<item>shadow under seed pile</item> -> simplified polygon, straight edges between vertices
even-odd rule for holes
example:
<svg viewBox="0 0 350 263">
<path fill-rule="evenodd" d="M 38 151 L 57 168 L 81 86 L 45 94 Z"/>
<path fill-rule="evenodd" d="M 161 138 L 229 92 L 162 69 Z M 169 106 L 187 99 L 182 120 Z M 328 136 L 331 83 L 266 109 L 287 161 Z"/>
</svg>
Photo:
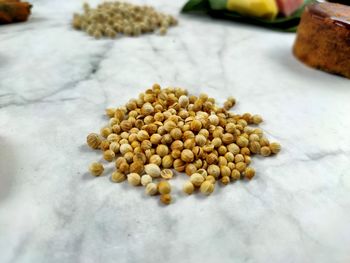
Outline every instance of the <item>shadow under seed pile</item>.
<svg viewBox="0 0 350 263">
<path fill-rule="evenodd" d="M 160 201 L 165 204 L 171 203 L 171 186 L 168 181 L 173 178 L 173 168 L 178 172 L 184 172 L 190 177 L 183 187 L 183 191 L 188 194 L 192 194 L 197 187 L 203 195 L 210 195 L 215 189 L 215 185 L 218 180 L 225 186 L 232 181 L 243 179 L 251 180 L 255 175 L 255 170 L 249 166 L 253 155 L 258 154 L 266 157 L 279 152 L 281 147 L 277 142 L 270 143 L 261 129 L 248 126 L 262 123 L 262 118 L 258 115 L 252 115 L 248 112 L 241 115 L 229 111 L 235 104 L 236 100 L 230 96 L 221 108 L 215 104 L 215 100 L 202 93 L 199 97 L 189 94 L 185 89 L 177 88 L 167 88 L 163 89 L 156 83 L 153 87 L 140 94 L 138 99 L 132 99 L 123 107 L 106 109 L 106 113 L 110 119 L 108 125 L 100 130 L 100 134 L 92 133 L 87 136 L 87 144 L 94 149 L 102 150 L 104 159 L 109 162 L 115 161 L 116 171 L 112 173 L 111 181 L 119 183 L 126 180 L 133 186 L 144 186 L 146 195 L 155 195 L 160 194 Z M 89 168 L 92 175 L 99 176 L 103 173 L 105 167 L 100 163 L 92 163 Z"/>
</svg>

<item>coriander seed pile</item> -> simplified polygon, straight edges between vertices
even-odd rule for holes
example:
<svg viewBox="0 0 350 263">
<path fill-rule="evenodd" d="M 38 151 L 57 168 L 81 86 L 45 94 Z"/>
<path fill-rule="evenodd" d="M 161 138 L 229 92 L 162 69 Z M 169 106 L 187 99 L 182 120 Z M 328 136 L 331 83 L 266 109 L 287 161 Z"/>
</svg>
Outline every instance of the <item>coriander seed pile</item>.
<svg viewBox="0 0 350 263">
<path fill-rule="evenodd" d="M 115 38 L 118 34 L 122 34 L 130 36 L 138 36 L 144 33 L 153 32 L 159 29 L 159 35 L 165 35 L 169 27 L 177 24 L 177 20 L 173 16 L 164 14 L 156 11 L 153 7 L 145 5 L 141 6 L 115 1 L 117 2 L 104 2 L 100 4 L 94 9 L 90 7 L 86 2 L 83 6 L 84 12 L 83 14 L 74 14 L 73 17 L 72 25 L 75 29 L 84 31 L 88 34 L 98 39 L 103 36 L 111 38 Z"/>
<path fill-rule="evenodd" d="M 249 113 L 237 114 L 230 111 L 237 101 L 233 97 L 228 98 L 223 107 L 216 105 L 214 99 L 205 94 L 197 96 L 189 95 L 185 89 L 179 88 L 161 88 L 159 84 L 155 84 L 136 99 L 131 99 L 125 106 L 107 109 L 106 113 L 109 118 L 109 124 L 102 128 L 99 134 L 93 132 L 87 136 L 87 144 L 93 149 L 100 149 L 103 153 L 103 158 L 108 162 L 114 161 L 116 170 L 111 177 L 111 181 L 119 183 L 127 180 L 131 186 L 143 186 L 147 195 L 160 195 L 160 201 L 165 204 L 171 203 L 171 187 L 169 180 L 173 178 L 173 169 L 178 172 L 187 174 L 189 178 L 183 187 L 183 192 L 189 195 L 197 190 L 206 195 L 210 195 L 215 189 L 215 183 L 226 185 L 241 179 L 251 180 L 255 175 L 255 170 L 249 166 L 251 162 L 251 157 L 256 154 L 267 156 L 278 153 L 282 147 L 276 142 L 270 143 L 261 129 L 249 125 L 259 125 L 263 119 L 258 115 L 253 115 Z M 104 170 L 102 163 L 94 163 L 89 166 L 92 176 L 100 176 Z"/>
</svg>

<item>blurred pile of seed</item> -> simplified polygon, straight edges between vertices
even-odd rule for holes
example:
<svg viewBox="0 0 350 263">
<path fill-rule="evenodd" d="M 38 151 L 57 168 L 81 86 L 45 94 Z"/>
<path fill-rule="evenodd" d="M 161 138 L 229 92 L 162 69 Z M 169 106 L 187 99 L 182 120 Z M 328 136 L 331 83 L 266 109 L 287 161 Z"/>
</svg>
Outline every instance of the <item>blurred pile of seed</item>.
<svg viewBox="0 0 350 263">
<path fill-rule="evenodd" d="M 82 30 L 88 34 L 98 39 L 104 36 L 110 38 L 114 38 L 118 36 L 118 34 L 122 34 L 130 36 L 138 36 L 145 33 L 153 32 L 158 30 L 160 35 L 165 35 L 169 27 L 177 24 L 177 20 L 173 16 L 157 12 L 153 7 L 146 5 L 141 6 L 117 1 L 118 2 L 105 2 L 97 6 L 97 8 L 92 8 L 85 2 L 83 6 L 84 12 L 81 14 L 74 14 L 72 24 L 75 29 Z"/>
</svg>

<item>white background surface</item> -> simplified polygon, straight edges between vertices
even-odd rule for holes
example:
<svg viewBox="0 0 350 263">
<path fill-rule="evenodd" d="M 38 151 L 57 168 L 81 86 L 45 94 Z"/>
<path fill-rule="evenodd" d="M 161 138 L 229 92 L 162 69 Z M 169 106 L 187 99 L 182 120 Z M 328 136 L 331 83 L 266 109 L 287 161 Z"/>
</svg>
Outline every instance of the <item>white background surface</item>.
<svg viewBox="0 0 350 263">
<path fill-rule="evenodd" d="M 28 22 L 0 27 L 0 263 L 21 262 L 170 262 L 335 262 L 344 263 L 350 261 L 350 139 L 350 80 L 307 68 L 290 54 L 295 35 L 282 33 L 229 22 L 179 15 L 180 26 L 170 29 L 167 36 L 148 35 L 136 38 L 97 41 L 71 28 L 69 23 L 73 12 L 81 10 L 81 1 L 33 1 L 33 14 Z M 266 121 L 261 125 L 271 140 L 279 141 L 284 149 L 278 156 L 270 158 L 254 158 L 252 166 L 258 171 L 255 179 L 248 183 L 241 182 L 217 188 L 214 194 L 206 199 L 197 194 L 186 198 L 179 190 L 186 175 L 178 175 L 174 183 L 174 203 L 167 207 L 161 206 L 156 198 L 145 197 L 142 188 L 133 188 L 126 184 L 112 184 L 107 176 L 93 178 L 87 174 L 88 163 L 100 159 L 100 153 L 96 153 L 85 147 L 85 137 L 90 132 L 96 131 L 107 122 L 103 114 L 106 107 L 122 105 L 155 82 L 168 86 L 181 86 L 196 94 L 206 92 L 222 103 L 229 94 L 239 100 L 235 111 L 239 113 L 249 112 L 261 114 Z M 138 1 L 151 4 L 162 11 L 176 15 L 185 1 L 153 1 Z"/>
</svg>

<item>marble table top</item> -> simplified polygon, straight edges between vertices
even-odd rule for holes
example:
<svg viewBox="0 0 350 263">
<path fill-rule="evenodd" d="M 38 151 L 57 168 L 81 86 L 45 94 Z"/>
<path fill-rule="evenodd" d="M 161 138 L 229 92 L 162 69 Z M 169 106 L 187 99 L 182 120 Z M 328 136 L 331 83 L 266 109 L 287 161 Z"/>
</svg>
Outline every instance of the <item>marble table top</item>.
<svg viewBox="0 0 350 263">
<path fill-rule="evenodd" d="M 162 11 L 179 16 L 179 27 L 170 29 L 167 36 L 149 35 L 141 37 L 97 41 L 69 27 L 72 13 L 81 10 L 82 1 L 33 0 L 33 14 L 28 22 L 0 27 L 0 263 L 33 262 L 37 263 L 58 262 L 129 262 L 222 262 L 295 262 L 350 263 L 350 80 L 309 68 L 298 62 L 290 52 L 295 35 L 271 31 L 255 27 L 207 18 L 177 15 L 185 0 L 170 1 L 142 0 L 137 2 L 152 4 Z M 196 195 L 185 197 L 180 188 L 186 176 L 179 176 L 174 182 L 174 203 L 166 207 L 160 205 L 156 198 L 146 197 L 142 189 L 110 182 L 109 175 L 93 179 L 87 172 L 88 163 L 100 159 L 100 154 L 89 150 L 85 143 L 87 133 L 97 131 L 107 122 L 103 114 L 106 107 L 122 105 L 155 82 L 168 86 L 181 86 L 196 94 L 203 92 L 210 94 L 222 103 L 229 94 L 239 101 L 234 111 L 260 113 L 266 121 L 261 125 L 271 140 L 279 141 L 284 148 L 278 156 L 269 158 L 254 158 L 252 165 L 258 171 L 255 179 L 250 182 L 240 182 L 224 187 L 218 187 L 212 196 L 206 198 Z"/>
</svg>

